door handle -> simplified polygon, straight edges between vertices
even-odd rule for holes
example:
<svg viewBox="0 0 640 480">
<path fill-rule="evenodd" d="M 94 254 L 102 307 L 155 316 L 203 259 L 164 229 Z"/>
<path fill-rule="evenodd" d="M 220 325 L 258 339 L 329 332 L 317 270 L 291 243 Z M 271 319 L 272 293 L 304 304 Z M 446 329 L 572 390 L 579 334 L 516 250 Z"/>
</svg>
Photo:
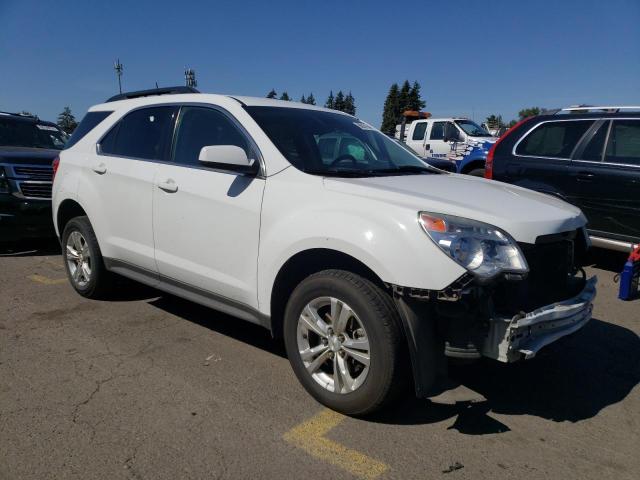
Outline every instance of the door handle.
<svg viewBox="0 0 640 480">
<path fill-rule="evenodd" d="M 162 190 L 169 193 L 173 193 L 177 192 L 178 188 L 178 186 L 173 179 L 170 178 L 162 182 L 159 182 L 157 186 Z"/>
<path fill-rule="evenodd" d="M 577 172 L 576 176 L 578 181 L 591 181 L 595 178 L 595 174 L 587 171 L 579 171 L 581 172 Z"/>
<path fill-rule="evenodd" d="M 425 150 L 428 150 L 426 151 L 430 150 L 430 144 L 428 143 L 426 144 L 425 145 Z"/>
<path fill-rule="evenodd" d="M 100 163 L 100 164 L 94 166 L 93 165 L 92 170 L 96 173 L 101 175 L 107 172 L 106 166 L 104 163 Z"/>
</svg>

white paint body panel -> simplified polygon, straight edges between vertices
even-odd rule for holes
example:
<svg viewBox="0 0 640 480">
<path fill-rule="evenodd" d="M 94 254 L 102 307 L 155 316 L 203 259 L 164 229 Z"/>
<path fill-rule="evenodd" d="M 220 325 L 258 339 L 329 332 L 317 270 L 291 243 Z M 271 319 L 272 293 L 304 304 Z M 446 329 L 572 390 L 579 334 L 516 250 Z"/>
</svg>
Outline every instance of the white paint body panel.
<svg viewBox="0 0 640 480">
<path fill-rule="evenodd" d="M 91 111 L 116 110 L 113 114 L 70 149 L 62 152 L 60 166 L 54 184 L 54 219 L 62 200 L 75 199 L 86 211 L 94 227 L 104 256 L 125 261 L 151 271 L 157 271 L 182 283 L 231 299 L 270 315 L 272 286 L 280 269 L 294 254 L 310 249 L 332 249 L 350 255 L 368 266 L 385 282 L 408 287 L 441 290 L 452 283 L 466 271 L 441 251 L 425 234 L 416 221 L 419 210 L 465 217 L 499 226 L 518 241 L 532 243 L 537 236 L 577 229 L 587 223 L 578 209 L 552 197 L 502 183 L 460 175 L 415 175 L 353 179 L 320 177 L 307 174 L 292 167 L 240 104 L 320 109 L 308 105 L 264 99 L 203 94 L 161 95 L 93 106 Z M 263 159 L 263 176 L 255 179 L 203 169 L 97 155 L 95 146 L 100 137 L 125 114 L 135 108 L 162 104 L 194 104 L 219 106 L 238 120 L 255 142 Z M 174 194 L 160 190 L 157 185 L 171 178 L 179 187 Z M 107 172 L 97 175 L 90 167 L 103 161 Z"/>
</svg>

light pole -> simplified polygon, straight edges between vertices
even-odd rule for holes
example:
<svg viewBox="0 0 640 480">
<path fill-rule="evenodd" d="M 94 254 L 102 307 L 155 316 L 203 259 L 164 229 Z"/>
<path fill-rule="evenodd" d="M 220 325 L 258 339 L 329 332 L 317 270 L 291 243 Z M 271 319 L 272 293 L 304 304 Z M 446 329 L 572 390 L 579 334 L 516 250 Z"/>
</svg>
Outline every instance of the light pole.
<svg viewBox="0 0 640 480">
<path fill-rule="evenodd" d="M 114 64 L 114 68 L 116 72 L 118 78 L 119 92 L 121 95 L 122 91 L 121 79 L 123 72 L 123 66 L 120 62 L 118 58 Z"/>
<path fill-rule="evenodd" d="M 194 69 L 189 68 L 185 68 L 185 76 L 186 86 L 189 87 L 195 88 L 197 86 L 197 82 Z"/>
</svg>

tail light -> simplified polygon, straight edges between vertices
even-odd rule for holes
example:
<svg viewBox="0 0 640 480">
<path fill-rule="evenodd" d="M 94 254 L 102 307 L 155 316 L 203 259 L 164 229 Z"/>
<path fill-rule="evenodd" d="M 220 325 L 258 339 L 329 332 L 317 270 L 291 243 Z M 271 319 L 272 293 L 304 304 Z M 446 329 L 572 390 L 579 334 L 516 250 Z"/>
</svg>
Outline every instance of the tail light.
<svg viewBox="0 0 640 480">
<path fill-rule="evenodd" d="M 493 145 L 489 150 L 485 164 L 485 172 L 484 177 L 488 179 L 493 179 L 493 166 L 495 151 L 498 145 L 510 134 L 517 129 L 524 123 L 533 117 L 528 117 L 518 122 L 512 127 L 507 130 Z"/>
<path fill-rule="evenodd" d="M 52 164 L 53 174 L 52 180 L 54 180 L 59 166 L 60 161 L 60 157 L 58 156 L 53 160 Z"/>
</svg>

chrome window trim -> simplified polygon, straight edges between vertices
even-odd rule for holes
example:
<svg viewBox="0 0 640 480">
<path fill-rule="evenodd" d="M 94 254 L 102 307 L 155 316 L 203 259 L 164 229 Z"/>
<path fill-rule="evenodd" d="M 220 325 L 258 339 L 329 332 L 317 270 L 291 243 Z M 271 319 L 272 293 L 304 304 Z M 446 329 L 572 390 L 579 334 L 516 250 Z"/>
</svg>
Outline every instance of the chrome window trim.
<svg viewBox="0 0 640 480">
<path fill-rule="evenodd" d="M 187 165 L 169 160 L 149 159 L 145 158 L 133 157 L 107 153 L 101 151 L 100 144 L 105 137 L 128 115 L 133 112 L 144 109 L 150 108 L 172 106 L 178 107 L 176 117 L 171 135 L 169 150 L 170 155 L 172 155 L 173 142 L 177 133 L 178 121 L 182 108 L 187 106 L 208 108 L 219 111 L 235 126 L 246 139 L 250 148 L 256 155 L 260 168 L 256 177 L 261 178 L 266 178 L 266 167 L 263 156 L 256 142 L 244 127 L 229 111 L 222 107 L 211 103 L 195 102 L 169 102 L 142 106 L 128 110 L 114 122 L 108 130 L 100 137 L 96 143 L 96 155 L 117 158 L 179 166 L 185 168 L 189 168 L 226 173 L 241 174 L 230 170 L 218 169 L 206 166 L 191 165 Z"/>
<path fill-rule="evenodd" d="M 555 160 L 560 160 L 568 162 L 571 162 L 571 157 L 575 152 L 575 150 L 580 143 L 584 136 L 586 134 L 590 131 L 594 123 L 603 119 L 599 118 L 576 118 L 574 119 L 550 119 L 537 123 L 528 130 L 515 144 L 512 149 L 512 156 L 523 158 L 537 158 Z M 576 121 L 591 121 L 592 123 L 583 134 L 577 142 L 568 158 L 558 157 L 527 155 L 517 154 L 516 151 L 521 142 L 531 134 L 534 130 L 547 123 L 566 122 L 574 122 Z"/>
</svg>

